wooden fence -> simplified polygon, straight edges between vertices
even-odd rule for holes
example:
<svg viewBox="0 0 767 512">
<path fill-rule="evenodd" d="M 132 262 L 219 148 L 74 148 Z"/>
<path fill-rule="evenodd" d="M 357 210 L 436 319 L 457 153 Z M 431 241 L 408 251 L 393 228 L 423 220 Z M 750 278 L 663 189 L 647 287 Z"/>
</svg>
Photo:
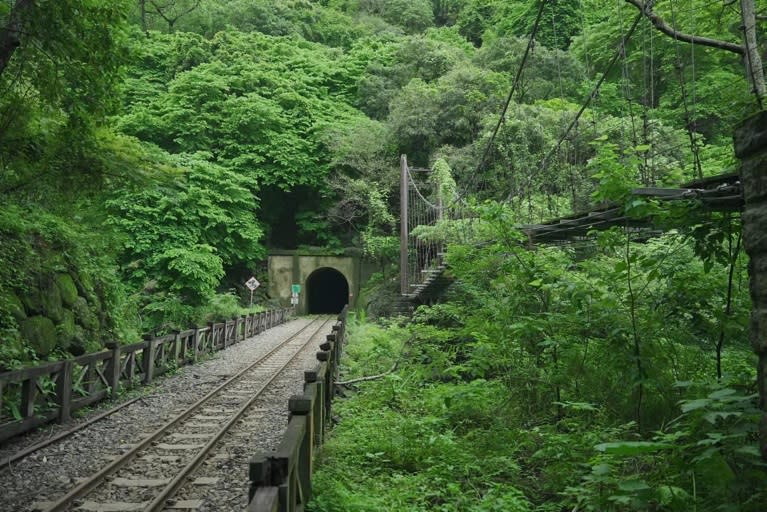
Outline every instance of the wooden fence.
<svg viewBox="0 0 767 512">
<path fill-rule="evenodd" d="M 316 369 L 305 372 L 304 394 L 289 398 L 289 420 L 287 429 L 276 452 L 264 453 L 254 456 L 249 463 L 250 490 L 248 512 L 300 512 L 312 497 L 311 478 L 313 472 L 315 452 L 322 446 L 330 419 L 331 407 L 341 351 L 345 338 L 346 319 L 348 310 L 348 305 L 339 316 L 331 334 L 327 335 L 327 341 L 321 345 L 317 357 L 319 364 Z"/>
<path fill-rule="evenodd" d="M 200 354 L 221 350 L 248 337 L 253 336 L 285 321 L 293 309 L 283 308 L 235 318 L 222 323 L 211 323 L 204 327 L 187 330 L 160 337 L 147 337 L 141 342 L 129 345 L 107 344 L 106 350 L 81 356 L 76 358 L 8 372 L 0 373 L 0 442 L 52 421 L 67 422 L 73 412 L 114 395 L 121 389 L 152 382 L 153 378 L 175 368 L 195 362 Z"/>
</svg>

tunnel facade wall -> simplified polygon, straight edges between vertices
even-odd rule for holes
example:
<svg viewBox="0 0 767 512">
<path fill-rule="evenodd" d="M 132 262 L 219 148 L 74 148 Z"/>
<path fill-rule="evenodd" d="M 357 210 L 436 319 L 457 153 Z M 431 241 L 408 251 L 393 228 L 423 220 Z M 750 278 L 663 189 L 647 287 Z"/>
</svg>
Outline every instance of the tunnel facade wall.
<svg viewBox="0 0 767 512">
<path fill-rule="evenodd" d="M 349 288 L 349 302 L 351 309 L 356 306 L 357 297 L 359 293 L 362 269 L 361 258 L 356 255 L 329 255 L 305 253 L 298 251 L 273 251 L 268 255 L 269 295 L 274 299 L 278 299 L 281 305 L 290 306 L 291 290 L 291 284 L 300 284 L 302 288 L 299 298 L 298 311 L 301 315 L 307 313 L 307 301 L 306 286 L 308 277 L 315 271 L 322 268 L 331 268 L 341 273 L 347 281 Z"/>
</svg>

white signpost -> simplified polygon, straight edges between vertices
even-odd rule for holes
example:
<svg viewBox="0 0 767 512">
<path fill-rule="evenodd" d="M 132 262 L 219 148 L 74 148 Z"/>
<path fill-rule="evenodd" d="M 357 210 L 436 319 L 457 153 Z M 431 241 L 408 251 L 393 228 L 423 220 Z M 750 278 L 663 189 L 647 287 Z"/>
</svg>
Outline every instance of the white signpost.
<svg viewBox="0 0 767 512">
<path fill-rule="evenodd" d="M 291 287 L 291 305 L 296 306 L 299 304 L 299 294 L 301 290 L 301 285 L 299 284 L 292 284 Z"/>
<path fill-rule="evenodd" d="M 250 291 L 250 305 L 252 308 L 253 304 L 253 294 L 254 292 L 260 285 L 259 281 L 254 277 L 252 277 L 247 281 L 246 281 L 245 285 Z"/>
</svg>

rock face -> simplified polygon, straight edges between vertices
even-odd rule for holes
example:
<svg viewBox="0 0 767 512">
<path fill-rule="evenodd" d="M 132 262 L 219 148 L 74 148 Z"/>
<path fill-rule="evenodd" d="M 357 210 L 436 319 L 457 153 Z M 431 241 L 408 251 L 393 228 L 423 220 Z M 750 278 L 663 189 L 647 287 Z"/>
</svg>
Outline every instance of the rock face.
<svg viewBox="0 0 767 512">
<path fill-rule="evenodd" d="M 752 302 L 750 337 L 753 348 L 758 357 L 757 377 L 761 408 L 763 412 L 760 428 L 760 448 L 763 458 L 767 461 L 767 228 L 767 150 L 767 112 L 762 112 L 745 121 L 737 130 L 735 134 L 735 154 L 741 161 L 740 172 L 744 190 L 745 208 L 742 218 L 744 247 L 749 257 L 750 291 Z"/>
<path fill-rule="evenodd" d="M 17 290 L 0 298 L 3 306 L 10 316 L 6 319 L 15 322 L 22 342 L 33 349 L 37 356 L 45 357 L 56 349 L 69 351 L 73 356 L 100 349 L 101 343 L 102 319 L 106 316 L 99 310 L 101 303 L 89 279 L 82 279 L 75 273 L 59 272 L 44 272 L 30 280 L 34 284 L 25 290 Z"/>
<path fill-rule="evenodd" d="M 58 273 L 55 278 L 55 285 L 61 297 L 62 303 L 66 306 L 73 306 L 78 297 L 78 291 L 73 278 L 70 274 L 64 273 Z"/>
<path fill-rule="evenodd" d="M 34 349 L 38 355 L 45 356 L 49 354 L 56 348 L 57 342 L 57 334 L 56 327 L 51 319 L 42 315 L 38 315 L 23 320 L 20 324 L 20 328 L 21 334 Z"/>
</svg>

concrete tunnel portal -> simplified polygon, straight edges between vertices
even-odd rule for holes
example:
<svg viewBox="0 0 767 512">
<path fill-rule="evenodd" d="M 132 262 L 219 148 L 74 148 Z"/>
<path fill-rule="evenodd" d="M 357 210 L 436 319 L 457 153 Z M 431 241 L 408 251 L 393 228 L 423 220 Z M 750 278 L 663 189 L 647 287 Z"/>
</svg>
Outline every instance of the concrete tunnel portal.
<svg viewBox="0 0 767 512">
<path fill-rule="evenodd" d="M 323 267 L 312 272 L 306 279 L 306 286 L 307 314 L 338 314 L 349 301 L 349 283 L 343 274 L 337 270 L 329 267 Z"/>
</svg>

